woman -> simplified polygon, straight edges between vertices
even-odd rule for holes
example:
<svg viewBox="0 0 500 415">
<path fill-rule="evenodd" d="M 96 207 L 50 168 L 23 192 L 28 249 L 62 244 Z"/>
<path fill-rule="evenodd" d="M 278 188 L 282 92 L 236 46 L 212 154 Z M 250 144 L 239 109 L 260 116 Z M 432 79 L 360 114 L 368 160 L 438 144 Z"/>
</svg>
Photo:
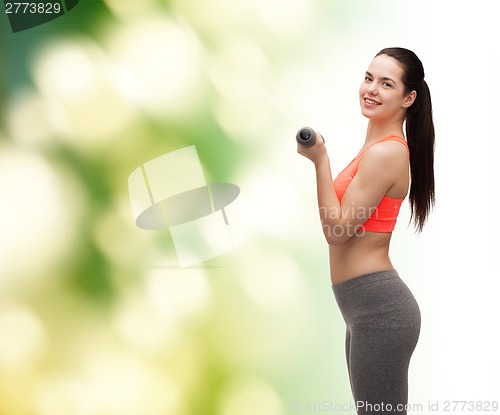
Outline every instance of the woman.
<svg viewBox="0 0 500 415">
<path fill-rule="evenodd" d="M 405 414 L 408 395 L 408 365 L 420 333 L 420 313 L 418 305 L 409 289 L 399 277 L 388 256 L 390 239 L 401 204 L 408 192 L 413 222 L 417 230 L 421 231 L 434 203 L 434 131 L 430 93 L 425 81 L 422 63 L 412 51 L 402 48 L 388 48 L 379 52 L 369 66 L 359 92 L 361 111 L 368 121 L 365 143 L 353 161 L 332 181 L 329 159 L 323 140 L 319 140 L 311 147 L 298 146 L 298 152 L 315 163 L 319 211 L 325 237 L 329 245 L 331 280 L 336 300 L 346 323 L 346 355 L 351 387 L 358 414 Z"/>
</svg>

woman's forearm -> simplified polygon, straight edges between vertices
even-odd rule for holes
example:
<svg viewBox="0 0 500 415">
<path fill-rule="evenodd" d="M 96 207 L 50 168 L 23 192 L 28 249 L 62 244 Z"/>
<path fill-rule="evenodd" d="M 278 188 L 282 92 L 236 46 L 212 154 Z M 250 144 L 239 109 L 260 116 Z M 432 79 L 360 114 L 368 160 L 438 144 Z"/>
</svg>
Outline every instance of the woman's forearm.
<svg viewBox="0 0 500 415">
<path fill-rule="evenodd" d="M 319 213 L 320 218 L 324 235 L 329 245 L 336 245 L 343 244 L 355 234 L 355 230 L 348 220 L 347 212 L 344 213 L 339 200 L 334 189 L 330 166 L 329 158 L 323 141 L 319 140 L 312 146 L 308 148 L 298 144 L 297 151 L 301 154 L 309 159 L 314 163 L 316 172 L 317 194 Z"/>
<path fill-rule="evenodd" d="M 320 218 L 324 234 L 329 244 L 333 244 L 345 242 L 346 238 L 342 238 L 343 233 L 341 226 L 342 213 L 340 203 L 334 189 L 330 166 L 329 157 L 326 155 L 315 163 L 317 187 L 317 193 L 319 213 Z"/>
<path fill-rule="evenodd" d="M 340 245 L 348 241 L 354 235 L 361 225 L 354 226 L 349 219 L 353 217 L 353 213 L 349 207 L 343 207 L 340 202 L 334 189 L 329 160 L 327 155 L 315 161 L 317 188 L 317 193 L 319 213 L 324 235 L 329 245 Z"/>
</svg>

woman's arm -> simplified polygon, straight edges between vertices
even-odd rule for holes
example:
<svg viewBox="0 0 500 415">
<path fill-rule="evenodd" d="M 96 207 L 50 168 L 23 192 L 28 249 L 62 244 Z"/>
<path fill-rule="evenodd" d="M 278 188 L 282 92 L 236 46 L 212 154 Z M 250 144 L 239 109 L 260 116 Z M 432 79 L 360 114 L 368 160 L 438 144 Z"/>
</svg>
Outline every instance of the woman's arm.
<svg viewBox="0 0 500 415">
<path fill-rule="evenodd" d="M 320 218 L 324 235 L 329 245 L 333 245 L 345 242 L 342 236 L 346 231 L 342 225 L 341 204 L 334 190 L 329 158 L 325 150 L 324 155 L 315 160 L 318 205 Z M 345 241 L 350 238 L 351 234 Z"/>
<path fill-rule="evenodd" d="M 397 178 L 405 168 L 405 158 L 407 159 L 407 149 L 399 143 L 392 141 L 382 142 L 370 148 L 365 154 L 358 168 L 358 172 L 347 189 L 340 203 L 334 189 L 329 159 L 323 140 L 318 140 L 315 145 L 309 148 L 298 147 L 298 152 L 313 161 L 316 169 L 317 193 L 319 213 L 325 237 L 329 245 L 339 245 L 344 243 L 352 237 L 373 213 L 386 193 L 396 182 Z"/>
</svg>

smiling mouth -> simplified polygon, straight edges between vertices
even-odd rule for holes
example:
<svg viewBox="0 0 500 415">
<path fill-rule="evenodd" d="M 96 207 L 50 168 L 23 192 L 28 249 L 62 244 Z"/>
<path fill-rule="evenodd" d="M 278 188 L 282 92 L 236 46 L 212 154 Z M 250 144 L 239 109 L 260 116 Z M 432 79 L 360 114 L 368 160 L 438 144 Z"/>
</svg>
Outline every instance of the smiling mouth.
<svg viewBox="0 0 500 415">
<path fill-rule="evenodd" d="M 364 100 L 367 104 L 374 105 L 380 105 L 382 104 L 378 102 L 367 98 L 364 98 Z"/>
</svg>

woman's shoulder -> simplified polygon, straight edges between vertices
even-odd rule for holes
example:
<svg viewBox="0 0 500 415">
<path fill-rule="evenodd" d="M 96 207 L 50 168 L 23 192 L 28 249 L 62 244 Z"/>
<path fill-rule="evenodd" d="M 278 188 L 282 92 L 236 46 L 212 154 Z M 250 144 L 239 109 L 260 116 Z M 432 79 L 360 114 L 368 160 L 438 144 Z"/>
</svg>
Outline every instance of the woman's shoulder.
<svg viewBox="0 0 500 415">
<path fill-rule="evenodd" d="M 362 163 L 366 164 L 371 163 L 379 164 L 386 167 L 395 163 L 400 163 L 408 160 L 408 148 L 404 139 L 398 136 L 392 136 L 375 144 L 368 148 L 363 158 Z"/>
</svg>

